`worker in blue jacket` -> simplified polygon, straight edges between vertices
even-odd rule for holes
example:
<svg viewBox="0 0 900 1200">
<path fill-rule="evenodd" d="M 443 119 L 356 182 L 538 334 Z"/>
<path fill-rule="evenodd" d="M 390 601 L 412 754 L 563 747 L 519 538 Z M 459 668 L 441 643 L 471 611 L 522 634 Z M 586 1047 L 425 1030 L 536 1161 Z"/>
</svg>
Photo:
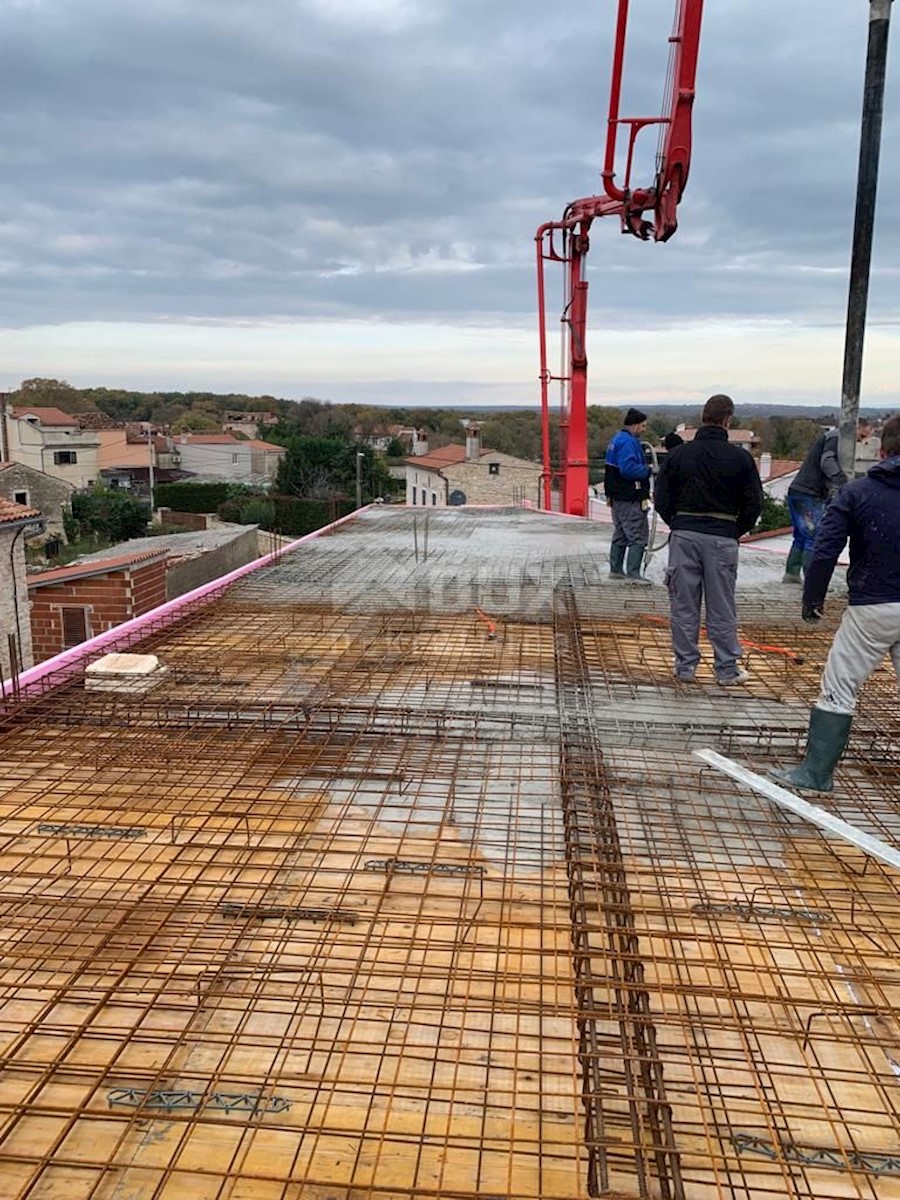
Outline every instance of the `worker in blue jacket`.
<svg viewBox="0 0 900 1200">
<path fill-rule="evenodd" d="M 605 496 L 612 509 L 614 529 L 609 558 L 611 578 L 624 579 L 640 584 L 651 583 L 641 575 L 642 558 L 649 539 L 648 511 L 649 507 L 651 468 L 646 461 L 641 439 L 647 425 L 647 414 L 631 407 L 625 416 L 622 430 L 614 436 L 607 447 L 604 486 Z"/>
<path fill-rule="evenodd" d="M 838 559 L 849 537 L 850 563 L 847 575 L 849 602 L 827 659 L 818 700 L 812 708 L 804 763 L 791 770 L 771 772 L 780 781 L 800 791 L 830 792 L 833 788 L 833 772 L 848 744 L 859 688 L 889 654 L 900 684 L 900 414 L 887 420 L 881 434 L 881 461 L 869 469 L 867 476 L 845 484 L 825 511 L 805 574 L 802 608 L 803 620 L 814 623 L 822 617 L 828 586 Z"/>
</svg>

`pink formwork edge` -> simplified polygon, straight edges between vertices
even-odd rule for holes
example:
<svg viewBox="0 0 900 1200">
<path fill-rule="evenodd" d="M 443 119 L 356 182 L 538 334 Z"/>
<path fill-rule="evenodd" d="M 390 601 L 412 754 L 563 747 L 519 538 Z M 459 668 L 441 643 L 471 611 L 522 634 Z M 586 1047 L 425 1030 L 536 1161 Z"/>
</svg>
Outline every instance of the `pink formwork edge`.
<svg viewBox="0 0 900 1200">
<path fill-rule="evenodd" d="M 119 645 L 124 639 L 129 646 L 148 626 L 189 606 L 199 600 L 223 590 L 243 577 L 272 563 L 304 544 L 321 536 L 354 519 L 371 506 L 364 506 L 326 526 L 312 532 L 235 570 L 98 635 L 32 667 L 21 674 L 16 688 L 11 680 L 3 680 L 1 696 L 5 698 L 13 696 L 21 697 L 31 691 L 45 677 L 73 664 L 84 661 L 87 657 L 109 645 Z"/>
</svg>

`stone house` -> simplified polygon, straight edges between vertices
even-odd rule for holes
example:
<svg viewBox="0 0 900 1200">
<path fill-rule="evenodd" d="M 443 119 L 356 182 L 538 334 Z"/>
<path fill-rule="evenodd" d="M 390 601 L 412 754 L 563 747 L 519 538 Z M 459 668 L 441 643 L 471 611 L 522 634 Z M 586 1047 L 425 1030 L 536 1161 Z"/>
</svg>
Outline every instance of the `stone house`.
<svg viewBox="0 0 900 1200">
<path fill-rule="evenodd" d="M 0 680 L 6 680 L 34 663 L 33 657 L 24 549 L 25 537 L 28 531 L 42 524 L 41 513 L 35 508 L 0 497 Z"/>
<path fill-rule="evenodd" d="M 466 446 L 453 444 L 406 459 L 406 505 L 418 507 L 437 507 L 467 504 L 500 505 L 518 505 L 528 501 L 539 504 L 542 465 L 482 447 L 479 426 L 471 422 L 466 428 Z"/>
<path fill-rule="evenodd" d="M 65 566 L 28 576 L 27 589 L 31 605 L 31 638 L 35 660 L 41 661 L 154 608 L 166 601 L 167 556 L 165 550 L 150 550 Z"/>
<path fill-rule="evenodd" d="M 98 454 L 101 443 L 96 431 L 81 428 L 78 419 L 52 407 L 10 407 L 3 403 L 0 407 L 0 459 L 24 464 L 70 484 L 78 490 L 93 486 L 99 476 Z"/>
<path fill-rule="evenodd" d="M 51 540 L 58 540 L 65 543 L 67 539 L 63 523 L 63 511 L 69 505 L 74 489 L 73 485 L 24 464 L 15 462 L 0 462 L 0 497 L 39 511 L 44 521 L 44 532 L 34 537 L 27 535 L 30 543 L 39 544 Z"/>
</svg>

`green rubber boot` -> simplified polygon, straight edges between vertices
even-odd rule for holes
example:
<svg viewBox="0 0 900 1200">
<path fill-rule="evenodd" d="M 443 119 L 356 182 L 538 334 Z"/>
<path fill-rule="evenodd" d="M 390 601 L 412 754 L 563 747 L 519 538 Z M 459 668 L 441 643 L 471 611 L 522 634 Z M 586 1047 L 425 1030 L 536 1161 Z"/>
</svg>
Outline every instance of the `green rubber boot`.
<svg viewBox="0 0 900 1200">
<path fill-rule="evenodd" d="M 786 584 L 791 584 L 802 585 L 802 580 L 801 571 L 803 564 L 803 554 L 801 550 L 796 547 L 792 546 L 787 559 L 785 571 L 782 582 Z"/>
<path fill-rule="evenodd" d="M 794 790 L 813 792 L 831 792 L 833 788 L 833 772 L 848 744 L 853 718 L 850 714 L 836 713 L 813 707 L 811 712 L 804 763 L 788 771 L 772 770 L 768 773 L 780 783 Z"/>
<path fill-rule="evenodd" d="M 610 548 L 609 557 L 610 575 L 616 578 L 625 578 L 624 566 L 626 550 L 625 546 L 614 544 Z"/>
<path fill-rule="evenodd" d="M 629 582 L 652 587 L 652 582 L 641 574 L 641 569 L 645 551 L 645 546 L 629 546 L 627 550 L 626 567 L 626 576 Z"/>
</svg>

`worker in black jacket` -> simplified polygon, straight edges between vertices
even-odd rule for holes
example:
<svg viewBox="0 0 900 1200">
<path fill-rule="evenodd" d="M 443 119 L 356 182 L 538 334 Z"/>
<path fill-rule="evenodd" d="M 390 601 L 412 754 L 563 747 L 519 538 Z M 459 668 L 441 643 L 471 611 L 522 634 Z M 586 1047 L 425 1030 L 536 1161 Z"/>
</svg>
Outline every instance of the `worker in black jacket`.
<svg viewBox="0 0 900 1200">
<path fill-rule="evenodd" d="M 793 530 L 793 541 L 788 557 L 784 578 L 785 583 L 802 584 L 801 570 L 805 571 L 810 562 L 818 528 L 821 523 L 827 504 L 848 480 L 839 462 L 839 433 L 837 429 L 831 429 L 822 434 L 810 447 L 798 472 L 787 492 L 787 502 Z M 861 442 L 871 434 L 872 424 L 862 417 L 857 426 L 857 441 Z"/>
<path fill-rule="evenodd" d="M 705 597 L 708 638 L 714 651 L 714 667 L 717 680 L 723 687 L 745 683 L 749 676 L 740 666 L 735 595 L 738 560 L 738 539 L 753 528 L 762 511 L 763 495 L 758 470 L 749 452 L 728 442 L 728 428 L 735 412 L 732 399 L 724 395 L 713 395 L 705 404 L 701 426 L 692 441 L 677 447 L 664 458 L 656 483 L 654 505 L 671 530 L 666 580 L 670 599 L 671 626 L 676 678 L 684 682 L 693 681 L 700 660 L 699 639 L 701 604 Z"/>
</svg>

